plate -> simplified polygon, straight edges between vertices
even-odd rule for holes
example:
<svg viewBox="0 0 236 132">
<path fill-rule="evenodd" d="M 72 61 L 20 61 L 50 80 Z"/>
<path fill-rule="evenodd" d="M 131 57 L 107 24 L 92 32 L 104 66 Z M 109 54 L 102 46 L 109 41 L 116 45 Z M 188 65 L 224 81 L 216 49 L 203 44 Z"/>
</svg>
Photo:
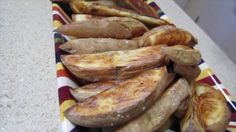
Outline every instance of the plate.
<svg viewBox="0 0 236 132">
<path fill-rule="evenodd" d="M 75 87 L 79 87 L 79 85 L 78 80 L 65 69 L 62 64 L 60 59 L 60 55 L 63 54 L 67 54 L 58 49 L 59 45 L 60 45 L 69 40 L 70 40 L 70 37 L 63 35 L 53 31 L 54 35 L 55 45 L 55 51 L 57 74 L 57 83 L 58 93 L 59 99 L 60 113 L 61 128 L 62 132 L 75 132 L 98 131 L 102 131 L 99 129 L 95 129 L 91 130 L 90 128 L 80 127 L 82 126 L 76 126 L 73 124 L 67 119 L 66 118 L 63 113 L 66 109 L 75 104 L 76 102 L 71 95 L 69 91 L 70 88 Z M 195 80 L 198 82 L 206 83 L 214 87 L 215 89 L 220 90 L 226 99 L 228 103 L 228 107 L 229 107 L 232 113 L 231 119 L 226 131 L 236 131 L 236 104 L 234 99 L 220 81 L 208 65 L 202 60 L 199 64 L 200 70 L 201 68 L 201 73 L 197 79 Z M 54 30 L 59 27 L 63 25 L 71 22 L 71 18 L 70 18 L 72 11 L 71 13 L 70 9 L 67 4 L 59 3 L 52 3 L 53 17 L 53 24 Z M 170 21 L 170 20 L 162 11 L 156 4 L 153 0 L 148 0 L 147 2 L 150 6 L 154 8 L 157 13 L 164 19 Z"/>
</svg>

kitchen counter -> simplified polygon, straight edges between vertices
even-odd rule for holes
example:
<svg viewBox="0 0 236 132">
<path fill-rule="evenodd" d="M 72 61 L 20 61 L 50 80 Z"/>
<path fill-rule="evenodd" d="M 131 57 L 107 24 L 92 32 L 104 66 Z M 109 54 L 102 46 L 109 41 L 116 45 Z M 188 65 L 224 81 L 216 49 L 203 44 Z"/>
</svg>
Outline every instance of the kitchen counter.
<svg viewBox="0 0 236 132">
<path fill-rule="evenodd" d="M 18 132 L 33 131 L 50 131 L 48 132 L 60 131 L 59 113 L 56 78 L 56 71 L 54 51 L 54 46 L 52 30 L 52 17 L 51 4 L 49 0 L 2 0 L 0 3 L 1 14 L 0 21 L 0 39 L 2 43 L 0 45 L 0 58 L 1 62 L 0 73 L 1 77 L 0 78 L 0 131 L 13 132 L 17 130 Z M 223 83 L 233 95 L 236 95 L 236 90 L 233 89 L 236 84 L 234 80 L 236 77 L 236 67 L 233 63 L 201 29 L 171 0 L 157 0 L 158 4 L 177 26 L 187 29 L 197 37 L 199 41 L 197 48 L 202 52 L 203 57 Z"/>
</svg>

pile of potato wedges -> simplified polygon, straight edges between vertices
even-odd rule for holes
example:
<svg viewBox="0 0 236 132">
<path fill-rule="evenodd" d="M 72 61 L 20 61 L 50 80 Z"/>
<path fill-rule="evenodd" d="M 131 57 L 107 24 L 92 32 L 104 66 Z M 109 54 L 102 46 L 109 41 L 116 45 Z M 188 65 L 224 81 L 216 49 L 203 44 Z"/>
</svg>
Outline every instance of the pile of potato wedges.
<svg viewBox="0 0 236 132">
<path fill-rule="evenodd" d="M 64 112 L 65 116 L 74 124 L 86 127 L 100 128 L 104 131 L 131 132 L 141 132 L 164 131 L 171 128 L 174 124 L 179 126 L 180 131 L 187 132 L 224 131 L 229 123 L 230 113 L 223 95 L 212 87 L 206 84 L 196 83 L 195 80 L 201 71 L 198 65 L 201 60 L 201 55 L 199 51 L 193 48 L 198 42 L 196 38 L 189 32 L 175 26 L 169 22 L 160 18 L 151 7 L 150 7 L 142 0 L 98 0 L 94 1 L 72 0 L 51 0 L 58 2 L 66 2 L 74 13 L 72 16 L 73 22 L 60 27 L 55 31 L 74 38 L 58 47 L 69 54 L 62 55 L 61 60 L 64 66 L 79 80 L 85 80 L 90 83 L 78 88 L 70 89 L 71 95 L 79 102 Z M 80 19 L 86 17 L 90 19 Z"/>
</svg>

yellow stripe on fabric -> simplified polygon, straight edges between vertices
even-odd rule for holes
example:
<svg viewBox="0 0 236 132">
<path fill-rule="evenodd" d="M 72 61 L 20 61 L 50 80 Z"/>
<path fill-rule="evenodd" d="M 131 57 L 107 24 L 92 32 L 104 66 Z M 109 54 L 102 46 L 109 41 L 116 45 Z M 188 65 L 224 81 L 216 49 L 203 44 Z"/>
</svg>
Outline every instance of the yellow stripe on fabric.
<svg viewBox="0 0 236 132">
<path fill-rule="evenodd" d="M 147 0 L 147 2 L 148 4 L 154 1 L 152 0 Z"/>
<path fill-rule="evenodd" d="M 209 76 L 213 74 L 212 70 L 209 68 L 205 68 L 207 69 L 202 70 L 200 74 L 196 80 L 197 81 Z"/>
<path fill-rule="evenodd" d="M 67 100 L 63 102 L 60 106 L 60 118 L 62 123 L 65 118 L 64 113 L 64 111 L 73 105 L 76 104 L 75 100 Z"/>
<path fill-rule="evenodd" d="M 70 23 L 72 21 L 70 17 L 64 12 L 64 9 L 63 11 L 59 5 L 54 3 L 53 6 L 58 7 L 63 14 L 66 18 L 68 20 L 69 20 Z"/>
<path fill-rule="evenodd" d="M 236 132 L 236 128 L 228 127 L 227 130 L 231 132 Z"/>
<path fill-rule="evenodd" d="M 59 62 L 56 64 L 57 70 L 61 70 L 64 69 L 63 64 L 60 62 Z"/>
<path fill-rule="evenodd" d="M 58 28 L 62 26 L 63 25 L 60 21 L 56 20 L 53 21 L 53 26 L 54 28 Z"/>
</svg>

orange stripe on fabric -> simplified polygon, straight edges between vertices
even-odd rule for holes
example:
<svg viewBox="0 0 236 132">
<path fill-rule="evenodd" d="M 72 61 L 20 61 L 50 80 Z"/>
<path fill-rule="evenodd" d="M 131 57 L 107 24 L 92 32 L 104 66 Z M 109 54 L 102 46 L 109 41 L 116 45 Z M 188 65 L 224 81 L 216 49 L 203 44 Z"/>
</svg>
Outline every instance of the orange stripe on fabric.
<svg viewBox="0 0 236 132">
<path fill-rule="evenodd" d="M 60 106 L 60 118 L 62 122 L 65 118 L 64 114 L 65 110 L 69 108 L 75 104 L 76 104 L 76 101 L 74 100 L 67 100 L 63 102 Z"/>
<path fill-rule="evenodd" d="M 69 77 L 69 74 L 63 69 L 59 69 L 61 70 L 57 70 L 57 77 Z"/>
</svg>

